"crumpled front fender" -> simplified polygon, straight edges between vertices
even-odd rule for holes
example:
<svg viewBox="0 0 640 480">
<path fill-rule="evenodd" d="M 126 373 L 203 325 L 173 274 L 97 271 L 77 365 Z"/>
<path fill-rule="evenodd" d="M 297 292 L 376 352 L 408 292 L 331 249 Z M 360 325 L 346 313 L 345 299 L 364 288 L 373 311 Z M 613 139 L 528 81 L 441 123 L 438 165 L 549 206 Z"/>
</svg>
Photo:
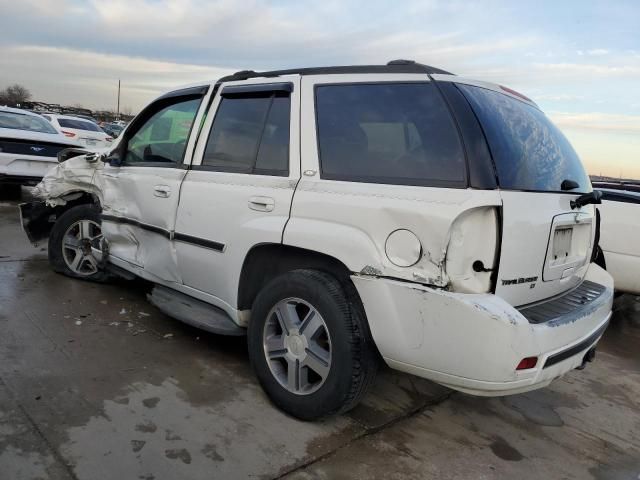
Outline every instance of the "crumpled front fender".
<svg viewBox="0 0 640 480">
<path fill-rule="evenodd" d="M 81 155 L 70 159 L 57 165 L 48 172 L 43 179 L 34 189 L 32 193 L 36 199 L 44 202 L 51 207 L 65 205 L 68 200 L 66 197 L 71 194 L 79 192 L 85 192 L 94 195 L 101 203 L 102 199 L 102 190 L 94 183 L 96 171 L 103 167 L 103 162 L 87 162 L 86 155 Z"/>
</svg>

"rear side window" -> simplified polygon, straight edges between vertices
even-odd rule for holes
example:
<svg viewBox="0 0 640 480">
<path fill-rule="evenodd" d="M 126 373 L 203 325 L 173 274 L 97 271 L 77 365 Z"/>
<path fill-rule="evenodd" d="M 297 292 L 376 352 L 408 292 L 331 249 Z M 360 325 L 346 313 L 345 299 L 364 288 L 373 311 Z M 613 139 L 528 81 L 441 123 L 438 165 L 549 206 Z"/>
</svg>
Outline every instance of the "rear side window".
<svg viewBox="0 0 640 480">
<path fill-rule="evenodd" d="M 464 85 L 458 85 L 471 104 L 483 127 L 496 167 L 500 188 L 518 190 L 553 192 L 561 191 L 562 180 L 574 180 L 580 187 L 570 192 L 591 192 L 590 181 L 578 156 L 566 138 L 554 124 L 539 110 L 533 106 L 498 92 L 479 87 Z"/>
<path fill-rule="evenodd" d="M 223 98 L 218 109 L 205 150 L 202 165 L 211 170 L 268 175 L 288 176 L 289 147 L 290 98 L 287 94 L 266 92 L 266 96 L 228 97 Z"/>
<path fill-rule="evenodd" d="M 322 178 L 348 181 L 410 185 L 466 187 L 466 169 L 464 152 L 455 125 L 443 100 L 433 83 L 400 83 L 325 85 L 316 87 L 316 107 L 319 150 Z"/>
<path fill-rule="evenodd" d="M 101 129 L 95 124 L 91 122 L 87 121 L 72 119 L 67 119 L 59 118 L 58 121 L 59 125 L 64 128 L 69 128 L 88 131 L 101 132 Z"/>
</svg>

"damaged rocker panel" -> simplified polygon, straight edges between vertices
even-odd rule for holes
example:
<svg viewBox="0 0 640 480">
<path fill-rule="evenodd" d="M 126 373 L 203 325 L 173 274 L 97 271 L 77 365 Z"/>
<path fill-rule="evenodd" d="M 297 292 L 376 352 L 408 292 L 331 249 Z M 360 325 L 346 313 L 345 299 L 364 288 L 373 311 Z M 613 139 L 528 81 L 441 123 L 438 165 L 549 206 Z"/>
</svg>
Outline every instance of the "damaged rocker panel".
<svg viewBox="0 0 640 480">
<path fill-rule="evenodd" d="M 224 252 L 225 248 L 225 244 L 218 242 L 205 239 L 167 230 L 153 225 L 146 224 L 130 218 L 105 214 L 102 214 L 101 217 L 103 221 L 132 225 L 151 232 L 161 235 L 167 239 L 195 245 L 220 252 Z"/>
</svg>

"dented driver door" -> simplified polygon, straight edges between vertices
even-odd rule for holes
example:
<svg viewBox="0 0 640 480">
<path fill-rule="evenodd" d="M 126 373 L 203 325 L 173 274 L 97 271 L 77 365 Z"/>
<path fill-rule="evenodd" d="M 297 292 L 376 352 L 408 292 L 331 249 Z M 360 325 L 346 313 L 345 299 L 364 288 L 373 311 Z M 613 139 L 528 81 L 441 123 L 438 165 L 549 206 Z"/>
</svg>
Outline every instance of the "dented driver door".
<svg viewBox="0 0 640 480">
<path fill-rule="evenodd" d="M 204 86 L 186 89 L 163 96 L 147 107 L 133 122 L 126 132 L 118 149 L 111 154 L 109 162 L 102 171 L 103 208 L 102 223 L 103 233 L 108 244 L 110 262 L 150 280 L 181 283 L 176 266 L 176 259 L 171 243 L 181 185 L 187 171 L 195 141 L 191 135 L 201 123 L 210 86 Z"/>
</svg>

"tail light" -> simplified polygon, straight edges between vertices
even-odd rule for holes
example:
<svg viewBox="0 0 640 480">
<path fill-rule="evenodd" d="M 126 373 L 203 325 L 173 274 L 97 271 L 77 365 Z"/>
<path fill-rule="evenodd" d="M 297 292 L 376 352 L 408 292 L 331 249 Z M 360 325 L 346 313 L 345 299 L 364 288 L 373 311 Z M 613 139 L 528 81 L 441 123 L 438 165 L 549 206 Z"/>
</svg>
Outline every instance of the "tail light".
<svg viewBox="0 0 640 480">
<path fill-rule="evenodd" d="M 67 137 L 75 137 L 76 135 L 76 134 L 72 132 L 66 131 L 63 130 L 62 133 Z"/>
<path fill-rule="evenodd" d="M 108 136 L 107 138 L 106 136 L 105 140 L 108 142 L 112 142 L 113 140 L 113 138 Z"/>
<path fill-rule="evenodd" d="M 528 357 L 521 360 L 516 368 L 516 370 L 521 370 L 530 369 L 535 367 L 537 363 L 537 357 Z"/>
</svg>

